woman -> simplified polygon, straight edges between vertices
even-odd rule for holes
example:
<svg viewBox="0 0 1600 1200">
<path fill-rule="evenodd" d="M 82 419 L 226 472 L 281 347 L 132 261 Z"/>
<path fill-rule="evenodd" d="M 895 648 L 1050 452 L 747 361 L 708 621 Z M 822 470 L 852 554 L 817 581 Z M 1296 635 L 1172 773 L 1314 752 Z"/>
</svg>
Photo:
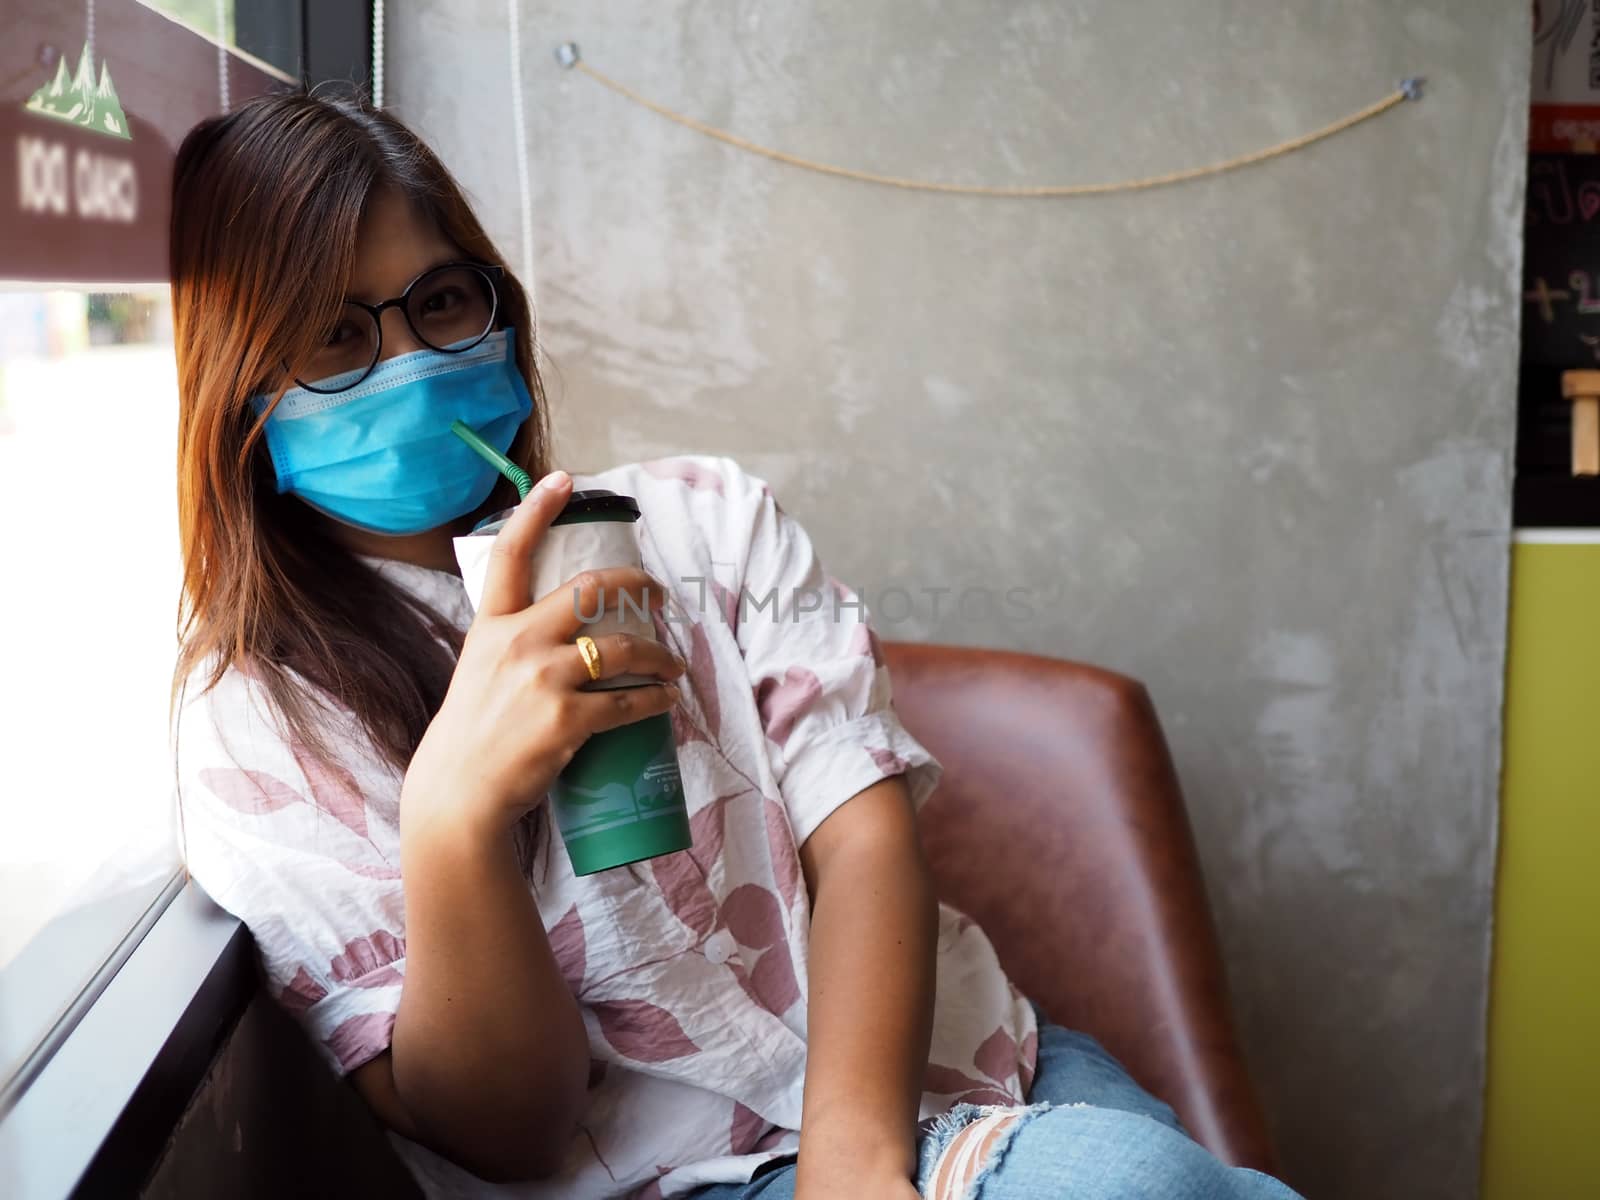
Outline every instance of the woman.
<svg viewBox="0 0 1600 1200">
<path fill-rule="evenodd" d="M 360 102 L 299 94 L 258 99 L 194 129 L 178 152 L 173 193 L 172 272 L 180 387 L 179 488 L 186 608 L 175 687 L 184 850 L 194 878 L 253 931 L 273 993 L 370 1105 L 428 1194 L 457 1196 L 946 1197 L 1290 1197 L 1281 1183 L 1213 1160 L 1091 1040 L 1047 1024 L 1007 980 L 981 930 L 934 900 L 913 822 L 941 767 L 897 722 L 877 641 L 851 591 L 825 574 L 802 528 L 733 459 L 686 455 L 573 476 L 552 468 L 531 307 L 445 168 L 399 121 Z M 576 878 L 541 803 L 551 780 L 590 733 L 670 710 L 696 839 L 692 851 Z M 616 569 L 573 581 L 590 613 L 596 587 L 651 603 L 659 643 L 597 638 L 602 674 L 643 673 L 659 683 L 590 693 L 567 589 L 531 604 L 528 559 L 573 488 L 606 487 L 637 497 L 642 570 Z M 450 541 L 516 497 L 448 431 L 459 416 L 541 481 L 500 534 L 479 612 L 469 610 Z"/>
</svg>

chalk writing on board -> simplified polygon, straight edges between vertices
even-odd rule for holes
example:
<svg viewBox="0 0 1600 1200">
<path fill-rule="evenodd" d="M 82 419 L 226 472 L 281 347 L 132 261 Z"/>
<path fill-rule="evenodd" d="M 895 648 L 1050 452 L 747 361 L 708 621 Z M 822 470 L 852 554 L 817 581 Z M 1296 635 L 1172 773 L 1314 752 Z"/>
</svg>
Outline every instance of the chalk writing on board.
<svg viewBox="0 0 1600 1200">
<path fill-rule="evenodd" d="M 1538 316 L 1546 324 L 1553 324 L 1556 318 L 1554 303 L 1571 299 L 1571 292 L 1564 290 L 1552 290 L 1544 278 L 1540 277 L 1535 279 L 1532 287 L 1524 293 L 1524 302 L 1538 305 Z"/>
<path fill-rule="evenodd" d="M 1600 297 L 1594 277 L 1586 270 L 1572 270 L 1567 277 L 1571 288 L 1555 288 L 1544 276 L 1534 276 L 1522 294 L 1530 315 L 1523 328 L 1525 360 L 1573 366 L 1577 363 L 1600 362 Z"/>
<path fill-rule="evenodd" d="M 1600 214 L 1600 181 L 1586 180 L 1573 189 L 1569 181 L 1565 164 L 1558 161 L 1536 161 L 1529 168 L 1526 223 L 1531 226 L 1543 224 L 1565 225 L 1572 223 L 1575 215 L 1584 223 L 1594 222 Z"/>
<path fill-rule="evenodd" d="M 1533 225 L 1543 222 L 1566 224 L 1572 220 L 1573 206 L 1564 163 L 1558 159 L 1533 162 L 1529 167 L 1526 223 Z"/>
<path fill-rule="evenodd" d="M 1589 272 L 1584 270 L 1573 270 L 1569 276 L 1569 285 L 1577 291 L 1577 311 L 1582 314 L 1589 314 L 1600 312 L 1600 300 L 1591 294 L 1592 281 Z"/>
<path fill-rule="evenodd" d="M 1527 180 L 1526 229 L 1523 277 L 1522 361 L 1563 369 L 1595 366 L 1600 336 L 1600 155 L 1530 154 Z"/>
</svg>

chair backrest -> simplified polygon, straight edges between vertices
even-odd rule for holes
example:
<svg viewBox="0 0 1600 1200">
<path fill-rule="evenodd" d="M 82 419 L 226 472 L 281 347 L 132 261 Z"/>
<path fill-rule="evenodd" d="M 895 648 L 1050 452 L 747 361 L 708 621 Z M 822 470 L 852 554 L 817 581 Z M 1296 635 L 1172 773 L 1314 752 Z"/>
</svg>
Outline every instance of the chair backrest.
<svg viewBox="0 0 1600 1200">
<path fill-rule="evenodd" d="M 946 769 L 942 782 L 922 811 L 922 836 L 941 897 L 980 923 L 1014 982 L 1058 1023 L 1095 1035 L 1141 1084 L 1171 1104 L 1192 1135 L 1226 1162 L 1271 1171 L 1275 1165 L 1268 1134 L 1234 1032 L 1224 973 L 1189 824 L 1168 749 L 1145 688 L 1134 680 L 1089 666 L 1008 651 L 885 642 L 897 714 Z"/>
</svg>

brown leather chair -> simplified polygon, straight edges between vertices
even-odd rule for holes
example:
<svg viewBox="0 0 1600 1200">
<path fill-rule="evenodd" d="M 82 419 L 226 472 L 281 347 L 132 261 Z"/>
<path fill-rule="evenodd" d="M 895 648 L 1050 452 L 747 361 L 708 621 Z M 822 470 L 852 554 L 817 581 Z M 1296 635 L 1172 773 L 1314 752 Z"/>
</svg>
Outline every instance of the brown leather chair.
<svg viewBox="0 0 1600 1200">
<path fill-rule="evenodd" d="M 1058 1023 L 1093 1034 L 1143 1086 L 1172 1105 L 1191 1134 L 1224 1161 L 1272 1172 L 1276 1166 L 1262 1114 L 1236 1041 L 1220 955 L 1178 781 L 1155 711 L 1142 684 L 1106 670 L 1050 658 L 1003 651 L 885 642 L 897 712 L 906 726 L 945 767 L 944 780 L 921 812 L 924 843 L 942 898 L 977 921 L 988 934 L 1011 978 Z"/>
</svg>

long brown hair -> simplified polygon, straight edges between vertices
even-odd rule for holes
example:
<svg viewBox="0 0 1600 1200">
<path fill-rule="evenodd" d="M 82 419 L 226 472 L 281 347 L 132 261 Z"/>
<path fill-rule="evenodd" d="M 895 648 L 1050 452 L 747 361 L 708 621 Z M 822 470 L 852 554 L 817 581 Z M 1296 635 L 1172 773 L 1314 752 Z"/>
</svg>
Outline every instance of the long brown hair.
<svg viewBox="0 0 1600 1200">
<path fill-rule="evenodd" d="M 414 132 L 358 95 L 314 95 L 304 92 L 254 98 L 229 114 L 201 122 L 185 137 L 175 160 L 171 224 L 171 275 L 180 404 L 177 475 L 183 586 L 172 702 L 176 713 L 192 675 L 209 691 L 232 665 L 249 673 L 263 688 L 291 737 L 326 763 L 333 755 L 318 727 L 316 706 L 325 699 L 352 714 L 383 758 L 403 772 L 445 694 L 462 638 L 441 616 L 393 585 L 333 539 L 320 519 L 292 496 L 279 495 L 252 395 L 280 385 L 282 363 L 303 361 L 335 320 L 351 273 L 359 224 L 369 198 L 382 188 L 396 188 L 470 259 L 507 267 L 449 172 Z M 549 442 L 544 391 L 535 360 L 535 318 L 524 290 L 507 268 L 501 287 L 501 314 L 515 332 L 516 360 L 535 404 L 508 455 L 537 478 L 545 472 Z M 515 490 L 502 481 L 480 512 L 515 503 Z"/>
</svg>

